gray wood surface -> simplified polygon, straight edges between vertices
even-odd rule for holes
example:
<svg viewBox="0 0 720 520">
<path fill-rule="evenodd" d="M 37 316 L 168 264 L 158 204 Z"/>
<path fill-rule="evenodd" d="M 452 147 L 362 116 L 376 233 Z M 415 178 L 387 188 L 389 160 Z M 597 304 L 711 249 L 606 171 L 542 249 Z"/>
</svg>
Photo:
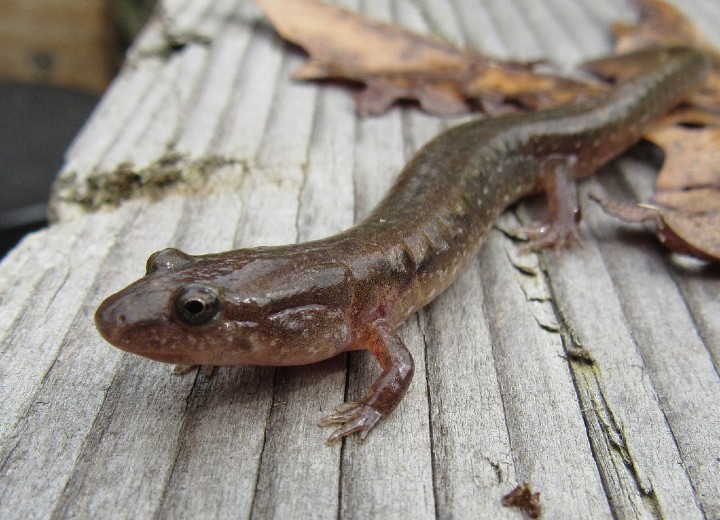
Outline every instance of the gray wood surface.
<svg viewBox="0 0 720 520">
<path fill-rule="evenodd" d="M 416 361 L 416 376 L 402 405 L 363 443 L 354 438 L 328 448 L 317 420 L 343 400 L 359 397 L 380 371 L 369 353 L 355 353 L 310 366 L 286 368 L 236 367 L 220 369 L 212 379 L 199 374 L 174 377 L 167 366 L 120 352 L 102 341 L 91 318 L 101 299 L 142 275 L 148 254 L 171 245 L 195 253 L 308 240 L 343 230 L 371 210 L 414 150 L 455 120 L 441 120 L 408 108 L 396 108 L 379 118 L 357 119 L 348 91 L 336 86 L 292 82 L 288 76 L 303 60 L 302 52 L 281 42 L 248 0 L 167 0 L 131 51 L 123 70 L 70 150 L 58 180 L 54 205 L 58 223 L 25 239 L 0 265 L 0 518 L 88 517 L 143 518 L 522 518 L 520 511 L 501 507 L 500 498 L 518 483 L 527 482 L 540 492 L 546 518 L 720 518 L 720 270 L 669 254 L 639 230 L 617 225 L 588 203 L 584 208 L 584 246 L 562 254 L 519 255 L 517 242 L 494 230 L 479 257 L 451 288 L 399 329 Z M 609 51 L 608 24 L 631 17 L 622 0 L 449 0 L 346 0 L 345 6 L 496 55 L 524 59 L 549 58 L 565 66 Z M 582 188 L 630 201 L 650 194 L 657 165 L 633 152 L 603 170 Z M 681 5 L 715 43 L 720 42 L 720 8 L 715 0 L 688 0 Z M 537 215 L 539 204 L 532 202 L 503 217 L 502 228 Z"/>
</svg>

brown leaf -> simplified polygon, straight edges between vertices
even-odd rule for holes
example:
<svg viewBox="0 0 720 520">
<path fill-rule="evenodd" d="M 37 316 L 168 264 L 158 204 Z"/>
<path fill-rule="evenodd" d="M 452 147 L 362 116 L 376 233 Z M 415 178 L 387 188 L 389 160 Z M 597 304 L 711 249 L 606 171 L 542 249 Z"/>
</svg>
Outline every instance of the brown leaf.
<svg viewBox="0 0 720 520">
<path fill-rule="evenodd" d="M 646 48 L 647 49 L 634 50 L 628 53 L 615 54 L 586 62 L 582 66 L 582 68 L 598 76 L 607 80 L 617 81 L 635 77 L 660 66 L 665 58 L 663 55 L 658 53 L 656 47 Z"/>
<path fill-rule="evenodd" d="M 611 26 L 616 39 L 615 50 L 619 53 L 624 53 L 645 48 L 663 45 L 685 45 L 697 43 L 699 39 L 699 35 L 694 25 L 673 6 L 662 0 L 629 0 L 638 13 L 639 19 L 638 24 L 628 24 L 616 23 Z"/>
<path fill-rule="evenodd" d="M 416 99 L 426 111 L 441 114 L 455 114 L 469 110 L 468 100 L 477 99 L 481 107 L 499 112 L 508 101 L 530 108 L 554 106 L 568 101 L 579 94 L 594 92 L 598 88 L 550 73 L 540 74 L 533 70 L 535 65 L 495 60 L 473 51 L 459 48 L 445 42 L 395 26 L 367 18 L 359 14 L 315 0 L 256 0 L 281 35 L 306 49 L 311 59 L 294 73 L 294 77 L 300 79 L 344 78 L 365 83 L 367 88 L 356 97 L 360 114 L 375 114 L 383 112 L 398 99 Z"/>
<path fill-rule="evenodd" d="M 366 87 L 355 96 L 358 113 L 363 116 L 380 114 L 388 110 L 393 103 L 400 99 L 416 99 L 424 110 L 430 113 L 448 115 L 460 114 L 471 110 L 463 94 L 458 87 L 458 83 L 453 81 L 426 80 L 422 78 L 388 77 L 377 76 L 365 79 Z"/>
<path fill-rule="evenodd" d="M 304 47 L 312 57 L 310 64 L 298 70 L 298 78 L 313 79 L 329 77 L 360 78 L 366 75 L 386 75 L 428 73 L 453 76 L 464 73 L 468 64 L 467 53 L 463 50 L 444 42 L 419 35 L 413 32 L 362 16 L 337 6 L 313 0 L 255 0 L 271 21 L 278 32 L 285 38 Z"/>
<path fill-rule="evenodd" d="M 720 56 L 715 52 L 710 52 L 712 63 L 712 67 L 710 73 L 706 82 L 700 90 L 691 96 L 689 101 L 695 106 L 701 109 L 709 112 L 720 113 Z"/>
<path fill-rule="evenodd" d="M 688 125 L 696 127 L 713 126 L 720 127 L 720 110 L 716 111 L 706 110 L 693 105 L 683 104 L 668 114 L 656 125 L 655 130 L 676 125 Z M 652 130 L 647 134 L 651 137 Z"/>
<path fill-rule="evenodd" d="M 646 137 L 664 150 L 665 154 L 665 159 L 658 178 L 656 186 L 657 190 L 680 190 L 692 187 L 713 186 L 720 188 L 720 128 L 687 128 L 675 126 L 659 128 L 650 131 Z"/>
<path fill-rule="evenodd" d="M 534 72 L 533 67 L 509 62 L 494 62 L 487 60 L 483 62 L 476 62 L 474 69 L 462 89 L 466 96 L 471 98 L 492 100 L 494 95 L 497 102 L 498 95 L 506 100 L 511 100 L 528 109 L 537 110 L 560 106 L 580 97 L 589 96 L 605 90 L 604 85 L 597 83 L 586 83 L 555 75 Z"/>
<path fill-rule="evenodd" d="M 642 204 L 635 206 L 627 206 L 604 199 L 596 195 L 590 195 L 603 209 L 606 213 L 626 222 L 638 224 L 649 222 L 654 224 L 658 238 L 667 248 L 678 253 L 689 255 L 712 262 L 720 261 L 720 210 L 716 202 L 720 197 L 720 191 L 716 189 L 699 189 L 692 192 L 668 192 L 659 197 L 653 196 L 654 204 Z M 670 204 L 672 206 L 663 206 L 661 199 Z"/>
<path fill-rule="evenodd" d="M 365 82 L 369 88 L 358 96 L 358 109 L 361 114 L 374 114 L 383 112 L 397 99 L 412 97 L 417 98 L 425 109 L 445 114 L 454 114 L 468 109 L 459 86 L 469 67 L 478 56 L 439 40 L 419 35 L 408 30 L 367 18 L 339 7 L 312 0 L 256 0 L 281 36 L 305 48 L 311 56 L 309 61 L 293 74 L 298 79 L 342 78 Z"/>
<path fill-rule="evenodd" d="M 679 253 L 692 255 L 705 260 L 720 261 L 720 128 L 711 127 L 696 129 L 676 127 L 658 127 L 648 134 L 648 138 L 665 150 L 665 159 L 656 184 L 656 191 L 650 199 L 651 204 L 644 204 L 634 207 L 623 206 L 595 197 L 607 213 L 628 222 L 640 223 L 650 221 L 655 224 L 657 236 L 666 247 Z"/>
<path fill-rule="evenodd" d="M 651 201 L 656 204 L 667 230 L 675 236 L 666 235 L 665 242 L 672 242 L 674 250 L 712 261 L 720 261 L 720 187 L 704 187 L 685 191 L 677 191 L 659 192 L 653 195 Z M 687 249 L 683 251 L 678 245 Z"/>
<path fill-rule="evenodd" d="M 596 198 L 606 212 L 628 222 L 653 221 L 659 239 L 671 250 L 713 261 L 720 259 L 720 56 L 703 39 L 692 23 L 673 6 L 661 0 L 632 0 L 639 14 L 639 21 L 633 25 L 617 24 L 612 27 L 616 37 L 616 51 L 623 52 L 669 45 L 693 45 L 704 48 L 712 60 L 712 67 L 708 79 L 702 88 L 690 96 L 685 104 L 678 107 L 646 134 L 647 138 L 662 148 L 666 156 L 656 184 L 656 192 L 651 198 L 652 204 L 629 207 Z M 618 55 L 588 63 L 586 68 L 604 78 L 619 80 L 641 73 L 646 64 L 641 60 L 633 60 Z M 695 125 L 702 128 L 685 128 L 677 124 Z"/>
<path fill-rule="evenodd" d="M 655 128 L 647 137 L 665 151 L 665 159 L 656 184 L 656 191 L 652 196 L 649 204 L 626 206 L 592 196 L 603 208 L 605 212 L 627 222 L 638 223 L 651 221 L 655 226 L 658 238 L 668 248 L 678 253 L 691 255 L 709 261 L 720 261 L 720 128 L 685 128 L 676 126 Z"/>
<path fill-rule="evenodd" d="M 255 0 L 283 37 L 304 47 L 310 54 L 310 60 L 294 74 L 297 79 L 344 78 L 364 83 L 366 88 L 355 97 L 360 114 L 376 114 L 385 111 L 398 99 L 416 99 L 425 110 L 440 114 L 455 114 L 468 110 L 471 99 L 489 114 L 521 109 L 541 109 L 559 105 L 579 97 L 591 95 L 605 88 L 602 84 L 588 84 L 565 78 L 555 73 L 539 73 L 536 65 L 490 59 L 476 52 L 464 49 L 315 0 Z M 658 225 L 660 238 L 677 250 L 712 255 L 717 242 L 706 226 L 717 223 L 716 197 L 707 199 L 717 186 L 720 140 L 714 132 L 667 128 L 654 130 L 650 138 L 665 150 L 667 158 L 658 182 L 658 188 L 674 192 L 670 205 L 669 191 L 655 195 L 653 209 L 644 208 L 644 219 L 650 212 Z M 637 25 L 616 25 L 617 50 L 627 51 L 678 43 L 698 43 L 700 39 L 692 24 L 673 7 L 661 0 L 632 0 L 641 17 Z M 715 55 L 713 74 L 704 89 L 693 96 L 691 103 L 672 116 L 674 121 L 708 124 L 720 119 L 720 59 Z M 606 78 L 623 79 L 658 65 L 646 54 L 630 56 L 614 56 L 588 64 L 588 69 Z M 688 195 L 688 189 L 699 187 L 710 191 L 696 194 L 711 206 L 698 213 L 699 201 Z"/>
</svg>

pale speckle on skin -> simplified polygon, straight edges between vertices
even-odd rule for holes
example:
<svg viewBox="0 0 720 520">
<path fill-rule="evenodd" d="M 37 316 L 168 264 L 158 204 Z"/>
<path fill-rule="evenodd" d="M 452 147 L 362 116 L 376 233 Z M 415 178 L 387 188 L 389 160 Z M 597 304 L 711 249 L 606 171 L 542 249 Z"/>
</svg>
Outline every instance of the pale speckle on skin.
<svg viewBox="0 0 720 520">
<path fill-rule="evenodd" d="M 262 351 L 264 346 L 263 345 L 256 334 L 249 334 L 248 337 L 248 341 L 251 346 L 252 351 Z"/>
</svg>

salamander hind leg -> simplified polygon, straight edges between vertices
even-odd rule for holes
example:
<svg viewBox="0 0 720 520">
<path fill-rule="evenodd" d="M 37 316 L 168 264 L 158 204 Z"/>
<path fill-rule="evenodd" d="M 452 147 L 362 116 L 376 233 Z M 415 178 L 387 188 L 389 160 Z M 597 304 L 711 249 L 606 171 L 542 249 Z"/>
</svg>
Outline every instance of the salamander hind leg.
<svg viewBox="0 0 720 520">
<path fill-rule="evenodd" d="M 540 183 L 543 190 L 546 194 L 548 202 L 548 221 L 536 227 L 525 227 L 520 230 L 530 241 L 523 249 L 523 251 L 538 250 L 554 247 L 558 249 L 568 247 L 574 243 L 582 244 L 577 225 L 581 217 L 576 184 L 568 158 L 552 158 L 546 163 Z"/>
<path fill-rule="evenodd" d="M 368 327 L 366 343 L 367 349 L 373 353 L 383 370 L 366 395 L 360 402 L 346 403 L 337 408 L 334 413 L 320 420 L 320 426 L 338 424 L 342 425 L 328 437 L 328 444 L 332 444 L 343 437 L 359 432 L 361 441 L 365 439 L 370 431 L 382 418 L 393 410 L 402 398 L 411 382 L 414 371 L 414 364 L 411 354 L 395 331 L 383 320 L 377 320 Z"/>
</svg>

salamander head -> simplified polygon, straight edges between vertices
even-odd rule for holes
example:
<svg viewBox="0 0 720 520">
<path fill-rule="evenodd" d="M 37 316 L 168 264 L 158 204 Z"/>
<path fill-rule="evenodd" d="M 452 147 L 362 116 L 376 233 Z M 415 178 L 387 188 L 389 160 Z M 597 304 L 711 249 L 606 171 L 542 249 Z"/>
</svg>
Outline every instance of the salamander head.
<svg viewBox="0 0 720 520">
<path fill-rule="evenodd" d="M 156 360 L 173 363 L 219 365 L 242 364 L 280 365 L 309 363 L 330 357 L 348 348 L 351 341 L 350 304 L 353 297 L 346 268 L 330 262 L 301 266 L 291 256 L 282 256 L 282 248 L 241 250 L 217 255 L 191 256 L 172 248 L 153 254 L 148 260 L 146 276 L 105 300 L 95 312 L 96 327 L 105 339 L 118 348 Z"/>
</svg>

